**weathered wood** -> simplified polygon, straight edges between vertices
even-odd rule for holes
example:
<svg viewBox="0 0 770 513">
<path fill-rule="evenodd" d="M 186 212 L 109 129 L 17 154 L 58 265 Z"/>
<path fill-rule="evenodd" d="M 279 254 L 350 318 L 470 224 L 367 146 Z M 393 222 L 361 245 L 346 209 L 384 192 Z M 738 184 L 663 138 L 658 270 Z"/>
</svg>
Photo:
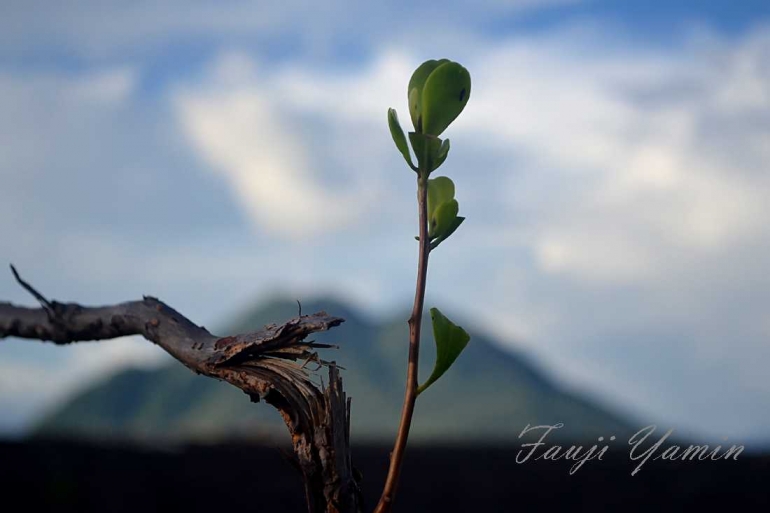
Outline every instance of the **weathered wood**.
<svg viewBox="0 0 770 513">
<path fill-rule="evenodd" d="M 310 315 L 301 315 L 282 324 L 270 324 L 258 332 L 222 337 L 213 335 L 158 299 L 146 296 L 142 300 L 101 307 L 88 307 L 73 303 L 50 301 L 21 279 L 13 268 L 17 281 L 41 303 L 41 308 L 28 308 L 0 302 L 0 338 L 15 337 L 65 344 L 90 340 L 103 340 L 132 335 L 140 335 L 159 346 L 196 373 L 225 381 L 241 389 L 255 402 L 262 400 L 278 409 L 288 427 L 297 461 L 303 475 L 309 512 L 345 513 L 361 511 L 361 495 L 352 470 L 349 442 L 349 410 L 338 369 L 334 363 L 328 364 L 329 385 L 322 390 L 313 382 L 304 364 L 311 360 L 319 361 L 315 350 L 331 346 L 305 341 L 308 335 L 340 325 L 345 320 L 321 312 Z"/>
</svg>

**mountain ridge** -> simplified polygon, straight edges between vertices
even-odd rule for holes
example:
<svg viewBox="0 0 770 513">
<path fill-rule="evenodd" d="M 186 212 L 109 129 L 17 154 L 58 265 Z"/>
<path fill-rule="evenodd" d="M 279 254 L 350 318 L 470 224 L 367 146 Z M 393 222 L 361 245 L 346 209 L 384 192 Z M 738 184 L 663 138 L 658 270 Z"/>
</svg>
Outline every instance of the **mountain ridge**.
<svg viewBox="0 0 770 513">
<path fill-rule="evenodd" d="M 411 439 L 416 441 L 513 440 L 526 425 L 565 423 L 565 430 L 553 433 L 555 438 L 583 439 L 631 432 L 628 422 L 555 383 L 539 365 L 522 352 L 504 349 L 489 336 L 469 330 L 472 337 L 468 347 L 451 369 L 420 398 Z M 148 440 L 199 438 L 208 439 L 281 437 L 286 433 L 279 416 L 269 406 L 252 406 L 246 396 L 233 387 L 192 373 L 177 362 L 169 366 L 154 370 L 126 370 L 88 388 L 42 419 L 33 432 L 35 436 L 83 436 Z M 396 430 L 402 401 L 407 352 L 408 328 L 404 317 L 376 322 L 336 298 L 318 297 L 300 303 L 303 314 L 321 311 L 346 319 L 341 326 L 313 337 L 316 341 L 339 345 L 338 350 L 324 350 L 320 357 L 341 365 L 345 389 L 353 404 L 351 436 L 360 441 L 379 441 L 392 438 Z M 300 307 L 296 301 L 279 298 L 236 313 L 228 324 L 227 333 L 242 333 L 256 330 L 269 323 L 282 322 L 297 315 Z M 429 376 L 435 357 L 435 349 L 429 319 L 424 320 L 420 376 Z M 318 382 L 323 381 L 323 370 L 318 372 Z"/>
</svg>

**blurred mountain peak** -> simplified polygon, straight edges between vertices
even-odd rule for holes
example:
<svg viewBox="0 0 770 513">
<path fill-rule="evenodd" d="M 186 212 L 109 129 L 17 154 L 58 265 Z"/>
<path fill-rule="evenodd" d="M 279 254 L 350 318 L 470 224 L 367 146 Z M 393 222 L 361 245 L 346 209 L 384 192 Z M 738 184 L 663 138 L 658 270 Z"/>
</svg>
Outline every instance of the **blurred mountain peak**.
<svg viewBox="0 0 770 513">
<path fill-rule="evenodd" d="M 565 428 L 552 438 L 583 439 L 631 433 L 628 422 L 581 397 L 557 386 L 524 355 L 505 351 L 502 343 L 474 331 L 469 346 L 446 375 L 422 396 L 410 439 L 417 441 L 443 441 L 488 442 L 514 440 L 526 425 L 565 423 Z M 151 441 L 200 439 L 219 440 L 230 438 L 285 439 L 285 428 L 276 412 L 266 405 L 252 405 L 243 393 L 227 384 L 196 375 L 174 361 L 169 367 L 153 370 L 127 370 L 93 385 L 52 411 L 38 424 L 35 434 L 42 436 L 68 436 Z M 315 340 L 339 345 L 339 349 L 323 350 L 322 358 L 336 361 L 345 369 L 342 373 L 346 392 L 352 399 L 352 436 L 358 441 L 382 441 L 391 439 L 396 430 L 403 396 L 408 334 L 406 317 L 379 323 L 371 321 L 343 301 L 324 296 L 301 300 L 303 315 L 322 310 L 346 319 L 345 323 L 330 331 L 313 335 Z M 243 310 L 221 332 L 239 333 L 257 330 L 266 324 L 285 321 L 299 314 L 297 301 L 282 295 Z M 435 356 L 431 330 L 425 326 L 420 376 L 424 379 L 430 372 Z"/>
<path fill-rule="evenodd" d="M 242 311 L 225 324 L 227 332 L 244 332 L 256 330 L 267 324 L 280 323 L 297 316 L 301 313 L 303 315 L 324 311 L 330 315 L 343 318 L 348 325 L 353 324 L 360 325 L 371 324 L 370 320 L 353 306 L 341 299 L 331 296 L 290 297 L 286 295 L 277 295 L 257 303 Z"/>
</svg>

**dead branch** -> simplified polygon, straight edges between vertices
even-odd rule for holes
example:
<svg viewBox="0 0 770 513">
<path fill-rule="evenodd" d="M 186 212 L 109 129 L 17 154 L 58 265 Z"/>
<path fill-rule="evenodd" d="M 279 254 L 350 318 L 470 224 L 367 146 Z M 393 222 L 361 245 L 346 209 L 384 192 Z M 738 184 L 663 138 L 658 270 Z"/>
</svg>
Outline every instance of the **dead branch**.
<svg viewBox="0 0 770 513">
<path fill-rule="evenodd" d="M 289 430 L 295 454 L 303 476 L 309 512 L 361 512 L 361 498 L 358 484 L 353 476 L 349 444 L 349 400 L 345 397 L 339 372 L 334 362 L 329 364 L 329 385 L 322 390 L 312 381 L 309 372 L 299 362 L 317 359 L 316 349 L 330 347 L 305 340 L 309 334 L 330 329 L 344 322 L 342 318 L 330 316 L 324 312 L 296 317 L 282 324 L 270 324 L 258 332 L 222 337 L 213 335 L 156 298 L 146 296 L 141 300 L 100 307 L 87 307 L 74 303 L 61 303 L 47 299 L 19 276 L 11 265 L 16 280 L 41 303 L 41 308 L 28 308 L 0 302 L 0 339 L 11 337 L 49 341 L 58 344 L 140 335 L 161 347 L 176 359 L 196 373 L 226 381 L 244 391 L 255 402 L 263 400 L 279 410 Z"/>
</svg>

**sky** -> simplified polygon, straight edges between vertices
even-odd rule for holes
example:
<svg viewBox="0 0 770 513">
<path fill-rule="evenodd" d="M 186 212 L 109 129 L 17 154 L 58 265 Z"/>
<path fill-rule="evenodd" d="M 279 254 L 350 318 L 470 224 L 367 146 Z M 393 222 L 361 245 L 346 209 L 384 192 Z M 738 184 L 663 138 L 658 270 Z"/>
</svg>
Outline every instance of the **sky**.
<svg viewBox="0 0 770 513">
<path fill-rule="evenodd" d="M 407 310 L 412 300 L 416 265 L 414 179 L 392 143 L 385 114 L 393 106 L 407 125 L 406 85 L 413 70 L 427 58 L 451 58 L 469 69 L 474 84 L 467 108 L 444 134 L 453 141 L 450 156 L 439 172 L 454 179 L 464 226 L 431 257 L 427 303 L 463 315 L 471 325 L 532 356 L 556 380 L 641 420 L 703 437 L 752 444 L 770 444 L 770 225 L 770 3 L 759 1 L 617 1 L 543 0 L 455 2 L 208 2 L 1 2 L 0 16 L 0 262 L 12 263 L 50 299 L 103 305 L 154 294 L 200 324 L 216 328 L 237 313 L 278 293 L 299 299 L 332 294 L 379 318 Z M 0 340 L 0 434 L 15 436 L 50 407 L 95 380 L 126 366 L 158 366 L 168 361 L 160 349 L 141 340 L 131 338 L 62 348 L 23 340 Z M 0 300 L 34 305 L 8 272 L 0 276 Z"/>
</svg>

